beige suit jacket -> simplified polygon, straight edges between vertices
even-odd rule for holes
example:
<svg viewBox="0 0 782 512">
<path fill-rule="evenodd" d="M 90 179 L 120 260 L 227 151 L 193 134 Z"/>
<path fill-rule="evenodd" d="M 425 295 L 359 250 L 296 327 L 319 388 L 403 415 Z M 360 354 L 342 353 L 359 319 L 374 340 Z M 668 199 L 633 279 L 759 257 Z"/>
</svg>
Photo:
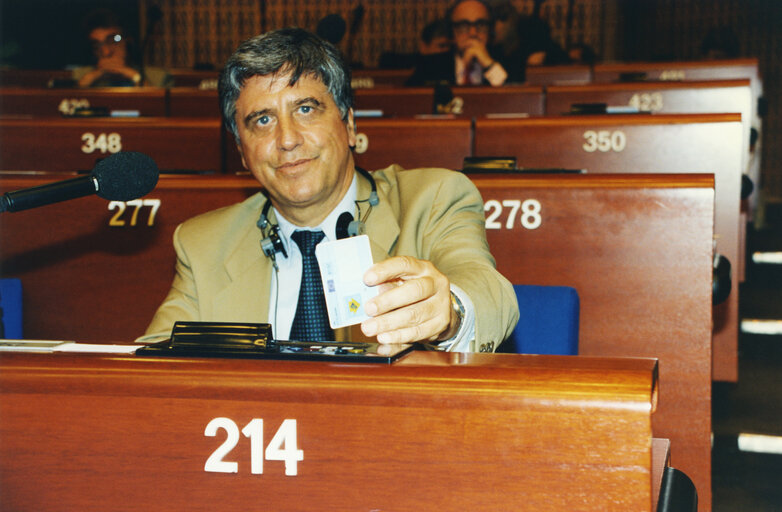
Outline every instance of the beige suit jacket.
<svg viewBox="0 0 782 512">
<path fill-rule="evenodd" d="M 441 169 L 404 170 L 394 165 L 374 173 L 380 201 L 371 211 L 366 220 L 366 231 L 370 239 L 374 262 L 381 261 L 391 256 L 406 255 L 430 261 L 469 296 L 475 306 L 476 324 L 474 350 L 492 350 L 511 333 L 518 319 L 518 307 L 511 284 L 497 271 L 485 237 L 483 202 L 478 189 L 463 174 Z M 174 233 L 174 244 L 177 255 L 176 274 L 170 292 L 158 310 L 147 330 L 147 334 L 169 334 L 176 320 L 268 323 L 272 261 L 261 252 L 262 233 L 256 224 L 266 198 L 259 192 L 243 202 L 200 215 L 181 224 Z M 355 327 L 347 332 L 337 333 L 338 340 L 361 340 L 360 329 Z M 357 198 L 367 198 L 370 192 L 369 181 L 359 178 Z M 367 203 L 362 203 L 362 213 L 366 211 Z"/>
</svg>

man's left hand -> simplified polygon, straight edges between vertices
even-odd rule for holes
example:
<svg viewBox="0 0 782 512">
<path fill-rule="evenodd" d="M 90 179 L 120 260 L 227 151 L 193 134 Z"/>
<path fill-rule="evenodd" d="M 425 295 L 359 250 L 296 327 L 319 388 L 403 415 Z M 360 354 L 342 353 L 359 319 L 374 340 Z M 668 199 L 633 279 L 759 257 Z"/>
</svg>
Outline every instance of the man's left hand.
<svg viewBox="0 0 782 512">
<path fill-rule="evenodd" d="M 436 268 L 431 262 L 407 256 L 396 256 L 375 264 L 364 274 L 364 282 L 369 286 L 380 285 L 380 293 L 365 304 L 364 309 L 371 318 L 364 321 L 361 325 L 363 333 L 368 336 L 377 336 L 378 343 L 406 343 L 418 341 L 432 342 L 446 340 L 453 336 L 458 329 L 458 317 L 453 311 L 451 304 L 449 279 Z"/>
</svg>

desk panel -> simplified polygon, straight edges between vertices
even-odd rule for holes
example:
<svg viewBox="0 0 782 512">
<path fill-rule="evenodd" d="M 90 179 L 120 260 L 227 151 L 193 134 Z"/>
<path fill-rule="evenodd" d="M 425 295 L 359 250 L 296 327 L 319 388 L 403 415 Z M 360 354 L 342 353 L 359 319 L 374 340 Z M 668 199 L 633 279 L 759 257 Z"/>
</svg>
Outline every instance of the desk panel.
<svg viewBox="0 0 782 512">
<path fill-rule="evenodd" d="M 592 81 L 592 67 L 585 65 L 559 65 L 555 66 L 527 66 L 525 73 L 526 75 L 526 83 L 529 85 L 563 85 L 567 83 L 587 83 Z"/>
<path fill-rule="evenodd" d="M 3 149 L 0 170 L 13 171 L 77 172 L 91 170 L 97 161 L 118 151 L 139 151 L 152 157 L 163 172 L 173 171 L 220 172 L 223 166 L 223 156 L 220 119 L 131 118 L 126 119 L 112 118 L 67 119 L 57 118 L 27 119 L 0 118 L 0 145 Z"/>
<path fill-rule="evenodd" d="M 381 110 L 384 117 L 410 117 L 420 114 L 431 114 L 434 110 L 434 88 L 422 87 L 412 87 L 410 88 L 392 88 L 358 89 L 354 90 L 354 104 L 356 110 Z"/>
<path fill-rule="evenodd" d="M 83 88 L 75 89 L 53 89 L 43 88 L 1 87 L 0 92 L 0 114 L 5 115 L 48 117 L 72 114 L 76 108 L 105 108 L 111 111 L 127 111 L 139 116 L 166 116 L 166 88 L 144 87 Z"/>
<path fill-rule="evenodd" d="M 478 119 L 475 125 L 475 156 L 516 156 L 520 168 L 551 168 L 586 169 L 588 173 L 714 173 L 716 185 L 715 228 L 716 249 L 730 260 L 733 270 L 733 290 L 727 300 L 715 308 L 714 324 L 714 380 L 736 381 L 738 377 L 738 284 L 743 273 L 745 244 L 740 208 L 741 166 L 741 150 L 738 141 L 741 136 L 739 116 L 735 114 L 693 115 L 656 115 L 576 116 L 511 120 L 496 120 Z"/>
<path fill-rule="evenodd" d="M 405 168 L 430 167 L 442 167 L 459 170 L 462 166 L 464 158 L 472 154 L 472 121 L 461 119 L 358 119 L 356 123 L 357 127 L 357 143 L 354 153 L 356 164 L 367 169 L 373 170 L 387 167 L 391 162 L 397 163 Z"/>
<path fill-rule="evenodd" d="M 252 178 L 222 180 L 208 177 L 161 176 L 157 188 L 137 203 L 111 203 L 95 196 L 87 197 L 28 210 L 0 215 L 0 273 L 4 276 L 19 276 L 23 282 L 24 336 L 30 339 L 69 339 L 89 342 L 131 340 L 141 335 L 170 288 L 174 273 L 175 254 L 172 243 L 173 231 L 179 223 L 200 213 L 243 200 L 260 189 L 258 183 Z M 50 178 L 0 178 L 0 191 L 5 192 L 52 182 Z"/>
<path fill-rule="evenodd" d="M 698 488 L 702 511 L 710 510 L 711 496 L 711 275 L 714 189 L 711 175 L 616 175 L 520 176 L 473 176 L 487 206 L 487 237 L 498 268 L 512 283 L 575 286 L 580 298 L 579 355 L 654 357 L 660 359 L 660 405 L 653 419 L 655 437 L 670 438 L 673 463 L 690 476 Z"/>
<path fill-rule="evenodd" d="M 451 87 L 453 98 L 449 106 L 448 112 L 469 118 L 479 116 L 493 114 L 524 114 L 532 116 L 544 115 L 544 96 L 542 86 L 514 86 L 492 87 Z"/>
<path fill-rule="evenodd" d="M 650 419 L 656 400 L 656 361 L 645 359 L 617 359 L 415 352 L 394 365 L 342 365 L 312 362 L 142 358 L 52 354 L 1 354 L 0 365 L 0 493 L 8 510 L 82 510 L 157 509 L 204 511 L 258 509 L 273 510 L 465 510 L 540 510 L 653 511 L 653 444 Z M 294 475 L 285 475 L 285 463 L 263 454 L 284 420 L 296 420 L 295 429 L 288 428 L 285 448 L 303 451 Z M 214 437 L 205 435 L 206 427 L 217 417 L 226 428 L 236 428 L 236 442 L 222 458 L 237 465 L 235 473 L 206 472 L 204 463 L 226 440 L 227 429 L 216 429 Z M 252 459 L 263 461 L 262 471 L 251 466 Z M 257 442 L 261 447 L 253 456 L 251 446 Z"/>
</svg>

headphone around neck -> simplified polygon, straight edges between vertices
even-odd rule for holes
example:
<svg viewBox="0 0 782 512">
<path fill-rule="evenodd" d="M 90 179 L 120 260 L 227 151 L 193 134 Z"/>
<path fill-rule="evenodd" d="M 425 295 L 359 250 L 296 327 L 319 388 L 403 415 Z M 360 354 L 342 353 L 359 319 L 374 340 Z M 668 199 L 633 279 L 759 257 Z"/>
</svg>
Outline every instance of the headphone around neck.
<svg viewBox="0 0 782 512">
<path fill-rule="evenodd" d="M 370 182 L 371 190 L 369 198 L 362 200 L 356 200 L 359 219 L 355 220 L 350 212 L 345 212 L 338 218 L 336 226 L 336 235 L 338 239 L 359 235 L 365 232 L 365 222 L 372 208 L 379 204 L 376 182 L 370 173 L 364 169 L 356 166 L 356 170 Z M 257 224 L 264 237 L 260 243 L 263 254 L 272 260 L 273 265 L 277 270 L 276 253 L 281 252 L 284 257 L 288 256 L 280 235 L 280 229 L 278 224 L 272 224 L 268 218 L 268 214 L 272 202 L 267 198 Z M 368 202 L 369 208 L 361 220 L 359 203 Z"/>
</svg>

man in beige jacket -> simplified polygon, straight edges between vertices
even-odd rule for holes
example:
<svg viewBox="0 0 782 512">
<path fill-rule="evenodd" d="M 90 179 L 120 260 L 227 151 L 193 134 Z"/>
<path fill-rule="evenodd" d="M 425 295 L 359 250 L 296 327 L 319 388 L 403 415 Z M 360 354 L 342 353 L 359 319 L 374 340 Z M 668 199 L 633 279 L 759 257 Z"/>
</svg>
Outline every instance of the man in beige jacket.
<svg viewBox="0 0 782 512">
<path fill-rule="evenodd" d="M 430 342 L 452 351 L 492 351 L 511 333 L 519 314 L 511 284 L 497 272 L 485 237 L 483 203 L 477 188 L 462 174 L 440 169 L 404 170 L 396 166 L 370 173 L 355 168 L 352 151 L 356 139 L 348 68 L 336 48 L 302 29 L 281 29 L 245 41 L 228 61 L 220 80 L 220 98 L 225 124 L 234 134 L 244 165 L 260 183 L 263 190 L 246 201 L 198 216 L 183 223 L 176 231 L 177 272 L 172 288 L 147 329 L 147 335 L 169 334 L 175 320 L 272 322 L 276 339 L 291 339 L 302 314 L 297 308 L 302 270 L 302 253 L 291 239 L 297 231 L 315 231 L 326 240 L 336 240 L 338 218 L 347 212 L 363 226 L 369 238 L 375 264 L 364 275 L 365 284 L 380 287 L 378 295 L 363 306 L 369 317 L 356 328 L 333 333 L 335 340 L 370 338 L 380 343 Z"/>
</svg>

